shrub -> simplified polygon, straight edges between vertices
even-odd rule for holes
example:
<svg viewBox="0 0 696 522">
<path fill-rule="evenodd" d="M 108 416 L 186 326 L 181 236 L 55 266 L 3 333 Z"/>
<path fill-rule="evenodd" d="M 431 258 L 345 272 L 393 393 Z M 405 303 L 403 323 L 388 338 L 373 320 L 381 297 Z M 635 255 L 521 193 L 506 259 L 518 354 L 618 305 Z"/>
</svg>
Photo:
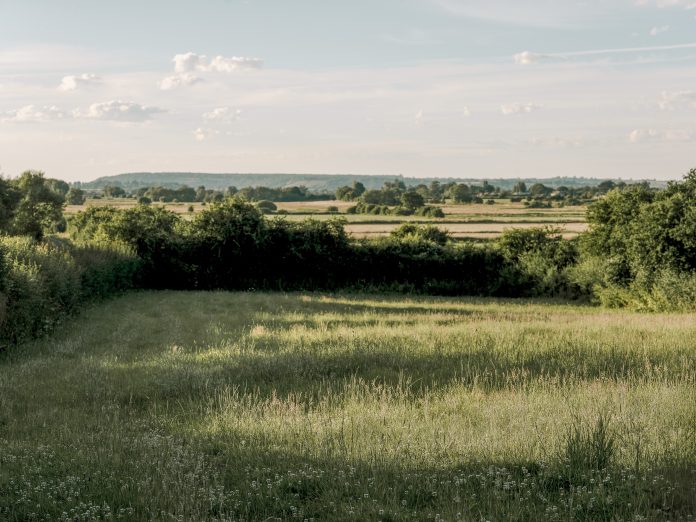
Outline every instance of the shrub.
<svg viewBox="0 0 696 522">
<path fill-rule="evenodd" d="M 277 205 L 271 201 L 265 200 L 263 200 L 256 203 L 256 207 L 263 213 L 268 214 L 276 211 L 277 209 Z"/>
<path fill-rule="evenodd" d="M 431 225 L 422 225 L 406 223 L 391 231 L 390 236 L 393 238 L 414 241 L 429 241 L 437 244 L 444 245 L 450 240 L 451 236 L 447 231 Z"/>
<path fill-rule="evenodd" d="M 443 211 L 440 207 L 432 206 L 425 206 L 416 210 L 415 215 L 424 217 L 441 218 L 446 217 Z"/>
<path fill-rule="evenodd" d="M 0 344 L 14 343 L 43 334 L 86 303 L 133 287 L 138 274 L 139 262 L 135 256 L 119 247 L 106 245 L 76 246 L 64 241 L 37 241 L 28 237 L 0 237 L 0 249 L 2 253 L 2 282 L 0 286 Z"/>
</svg>

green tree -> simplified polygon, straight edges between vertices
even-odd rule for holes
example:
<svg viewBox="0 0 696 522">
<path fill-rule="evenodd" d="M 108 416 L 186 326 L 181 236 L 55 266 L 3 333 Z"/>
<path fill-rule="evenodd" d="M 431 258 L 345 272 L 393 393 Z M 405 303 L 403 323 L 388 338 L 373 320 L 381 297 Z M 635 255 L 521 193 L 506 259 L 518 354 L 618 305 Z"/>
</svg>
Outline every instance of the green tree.
<svg viewBox="0 0 696 522">
<path fill-rule="evenodd" d="M 8 232 L 9 231 L 18 205 L 21 198 L 21 191 L 11 183 L 1 178 L 0 179 L 0 231 Z"/>
<path fill-rule="evenodd" d="M 85 203 L 86 199 L 85 192 L 81 189 L 75 187 L 71 187 L 68 191 L 65 196 L 66 202 L 71 205 L 81 205 Z"/>
<path fill-rule="evenodd" d="M 513 187 L 513 193 L 518 194 L 527 192 L 527 188 L 525 182 L 523 181 L 518 181 Z"/>
<path fill-rule="evenodd" d="M 472 201 L 472 196 L 470 187 L 464 183 L 460 183 L 453 186 L 450 190 L 450 195 L 455 203 L 467 203 Z"/>
<path fill-rule="evenodd" d="M 46 231 L 59 231 L 65 227 L 65 221 L 62 213 L 64 201 L 64 197 L 52 189 L 44 176 L 44 172 L 34 171 L 25 171 L 18 179 L 11 182 L 21 195 L 14 214 L 11 229 L 13 233 L 20 235 L 29 235 L 37 239 L 42 238 Z"/>
<path fill-rule="evenodd" d="M 47 186 L 52 190 L 65 197 L 70 190 L 70 186 L 65 181 L 57 179 L 48 178 L 46 181 Z"/>
<path fill-rule="evenodd" d="M 117 186 L 110 186 L 108 185 L 103 188 L 103 193 L 105 197 L 114 198 L 124 197 L 126 194 L 125 190 L 121 187 Z"/>
<path fill-rule="evenodd" d="M 409 209 L 414 209 L 425 206 L 425 202 L 423 196 L 416 192 L 410 191 L 404 192 L 401 196 L 401 205 Z"/>
</svg>

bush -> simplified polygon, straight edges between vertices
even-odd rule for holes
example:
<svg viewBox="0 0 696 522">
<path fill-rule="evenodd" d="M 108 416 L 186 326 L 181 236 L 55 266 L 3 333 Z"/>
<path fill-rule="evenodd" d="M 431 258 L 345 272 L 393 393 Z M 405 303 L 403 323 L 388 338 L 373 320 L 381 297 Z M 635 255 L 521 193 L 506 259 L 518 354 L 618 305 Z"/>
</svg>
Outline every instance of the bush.
<svg viewBox="0 0 696 522">
<path fill-rule="evenodd" d="M 64 241 L 39 241 L 26 237 L 0 237 L 0 249 L 2 253 L 2 281 L 0 285 L 0 344 L 15 343 L 43 334 L 86 303 L 134 287 L 140 263 L 134 255 L 120 248 L 106 245 L 76 246 Z"/>
<path fill-rule="evenodd" d="M 339 208 L 336 206 L 328 206 L 327 208 L 327 212 L 332 213 L 337 213 L 339 212 Z"/>
<path fill-rule="evenodd" d="M 437 227 L 430 225 L 422 225 L 406 223 L 391 231 L 390 236 L 397 239 L 412 241 L 429 241 L 441 245 L 445 244 L 451 239 L 449 232 L 442 230 Z"/>
<path fill-rule="evenodd" d="M 504 231 L 497 244 L 502 254 L 508 261 L 517 266 L 523 279 L 520 283 L 527 285 L 530 295 L 549 296 L 576 297 L 582 296 L 582 289 L 573 283 L 568 272 L 578 259 L 578 251 L 574 242 L 565 240 L 560 236 L 560 230 L 549 227 L 536 227 L 525 229 L 509 229 Z"/>
<path fill-rule="evenodd" d="M 277 205 L 271 201 L 263 200 L 256 203 L 256 207 L 264 214 L 269 214 L 277 211 Z"/>
<path fill-rule="evenodd" d="M 441 218 L 446 217 L 443 211 L 440 207 L 430 206 L 426 206 L 420 208 L 416 210 L 415 215 L 424 217 Z"/>
</svg>

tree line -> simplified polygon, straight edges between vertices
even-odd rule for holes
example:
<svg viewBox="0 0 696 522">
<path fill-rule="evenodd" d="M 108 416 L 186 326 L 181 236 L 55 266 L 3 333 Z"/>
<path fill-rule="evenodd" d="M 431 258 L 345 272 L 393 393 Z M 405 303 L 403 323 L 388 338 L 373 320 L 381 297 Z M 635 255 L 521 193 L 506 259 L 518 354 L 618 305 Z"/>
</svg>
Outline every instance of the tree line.
<svg viewBox="0 0 696 522">
<path fill-rule="evenodd" d="M 661 191 L 640 185 L 614 187 L 588 209 L 589 232 L 567 241 L 553 228 L 506 230 L 498 240 L 483 244 L 454 241 L 447 233 L 432 226 L 404 224 L 387 238 L 354 240 L 345 232 L 343 219 L 294 221 L 267 218 L 257 206 L 237 195 L 214 202 L 187 220 L 161 206 L 141 205 L 131 208 L 89 207 L 66 221 L 61 210 L 70 189 L 37 173 L 26 173 L 13 181 L 0 180 L 0 314 L 0 345 L 36 335 L 86 301 L 130 288 L 320 290 L 389 291 L 451 295 L 566 298 L 643 310 L 694 310 L 696 306 L 696 169 Z M 71 239 L 52 235 L 66 229 Z"/>
</svg>

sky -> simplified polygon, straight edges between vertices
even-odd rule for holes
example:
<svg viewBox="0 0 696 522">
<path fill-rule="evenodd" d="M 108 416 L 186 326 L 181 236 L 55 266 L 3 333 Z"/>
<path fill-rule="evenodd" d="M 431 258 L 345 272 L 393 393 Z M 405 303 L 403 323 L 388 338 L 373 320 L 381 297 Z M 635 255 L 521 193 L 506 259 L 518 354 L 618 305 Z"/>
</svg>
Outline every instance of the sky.
<svg viewBox="0 0 696 522">
<path fill-rule="evenodd" d="M 194 0 L 15 0 L 0 0 L 0 174 L 11 178 L 28 169 L 42 170 L 49 176 L 76 182 L 124 172 L 151 171 L 333 173 L 475 178 L 576 176 L 635 179 L 677 179 L 696 166 L 696 0 Z"/>
</svg>

